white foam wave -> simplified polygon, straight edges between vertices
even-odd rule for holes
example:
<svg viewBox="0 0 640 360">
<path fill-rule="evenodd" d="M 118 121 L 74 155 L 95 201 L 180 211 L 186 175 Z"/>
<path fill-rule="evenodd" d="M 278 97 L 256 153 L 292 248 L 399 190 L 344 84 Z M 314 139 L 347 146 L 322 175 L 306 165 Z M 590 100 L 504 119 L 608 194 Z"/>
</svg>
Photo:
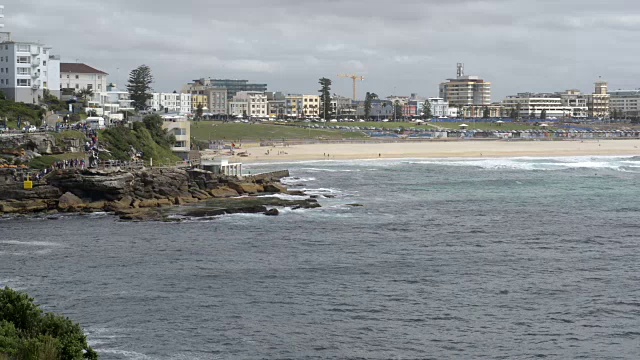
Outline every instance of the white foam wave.
<svg viewBox="0 0 640 360">
<path fill-rule="evenodd" d="M 53 247 L 63 246 L 61 244 L 53 242 L 41 241 L 28 241 L 8 240 L 0 240 L 0 244 L 14 245 L 29 246 Z"/>
<path fill-rule="evenodd" d="M 300 183 L 315 181 L 317 179 L 314 177 L 287 177 L 289 178 L 284 178 L 280 180 L 282 184 L 288 185 Z"/>
<path fill-rule="evenodd" d="M 463 167 L 468 166 L 491 170 L 499 170 L 501 169 L 550 171 L 557 170 L 582 169 L 629 171 L 627 168 L 640 167 L 640 162 L 627 160 L 629 158 L 611 157 L 575 157 L 553 158 L 528 158 L 475 159 L 455 160 L 434 160 L 412 161 L 411 164 L 443 165 L 446 166 L 458 166 Z"/>
<path fill-rule="evenodd" d="M 341 190 L 330 188 L 323 188 L 311 189 L 306 188 L 300 190 L 310 195 L 325 195 L 329 194 L 330 195 L 341 194 L 342 192 Z"/>
<path fill-rule="evenodd" d="M 303 196 L 284 194 L 271 194 L 269 195 L 262 195 L 257 197 L 260 198 L 276 198 L 284 200 L 303 200 L 308 198 L 304 196 Z"/>
<path fill-rule="evenodd" d="M 103 349 L 99 348 L 97 349 L 93 349 L 100 354 L 112 354 L 116 355 L 123 356 L 129 359 L 137 360 L 156 359 L 147 355 L 133 351 L 124 350 L 118 349 Z"/>
</svg>

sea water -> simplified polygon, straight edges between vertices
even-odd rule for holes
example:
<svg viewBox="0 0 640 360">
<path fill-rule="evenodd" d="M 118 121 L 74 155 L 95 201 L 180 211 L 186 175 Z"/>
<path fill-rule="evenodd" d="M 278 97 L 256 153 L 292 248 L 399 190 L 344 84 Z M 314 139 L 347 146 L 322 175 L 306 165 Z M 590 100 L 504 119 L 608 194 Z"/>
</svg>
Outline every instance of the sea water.
<svg viewBox="0 0 640 360">
<path fill-rule="evenodd" d="M 570 158 L 541 158 L 434 160 L 321 161 L 249 167 L 254 172 L 289 168 L 293 177 L 285 180 L 292 187 L 317 195 L 323 208 L 310 210 L 281 209 L 281 216 L 233 215 L 203 221 L 194 219 L 180 223 L 123 223 L 108 215 L 11 218 L 0 219 L 0 284 L 29 292 L 45 310 L 64 314 L 83 325 L 89 341 L 104 359 L 162 359 L 365 358 L 369 359 L 448 358 L 474 359 L 581 358 L 633 359 L 640 357 L 640 157 L 574 157 Z"/>
</svg>

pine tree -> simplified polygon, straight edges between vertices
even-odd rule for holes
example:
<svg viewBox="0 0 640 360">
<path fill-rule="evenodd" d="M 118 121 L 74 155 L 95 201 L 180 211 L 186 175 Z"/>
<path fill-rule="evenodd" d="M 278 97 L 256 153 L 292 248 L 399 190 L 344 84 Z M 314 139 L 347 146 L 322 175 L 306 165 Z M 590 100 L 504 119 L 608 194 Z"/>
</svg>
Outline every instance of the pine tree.
<svg viewBox="0 0 640 360">
<path fill-rule="evenodd" d="M 366 120 L 369 120 L 371 115 L 372 104 L 372 100 L 378 98 L 377 94 L 373 93 L 367 92 L 365 97 L 364 110 L 364 116 Z"/>
<path fill-rule="evenodd" d="M 322 107 L 320 112 L 323 119 L 329 119 L 331 112 L 331 97 L 330 92 L 332 83 L 330 79 L 322 77 L 324 78 L 319 79 L 319 84 L 321 85 L 321 89 L 319 90 L 320 96 L 320 100 Z"/>
<path fill-rule="evenodd" d="M 432 110 L 430 101 L 428 99 L 424 101 L 423 108 L 423 118 L 424 120 L 428 120 L 433 118 Z"/>
<path fill-rule="evenodd" d="M 138 111 L 146 109 L 146 102 L 153 98 L 151 85 L 154 80 L 150 68 L 146 65 L 142 65 L 131 71 L 129 77 L 129 82 L 127 86 L 127 89 L 130 95 L 130 99 L 133 100 L 133 106 Z"/>
</svg>

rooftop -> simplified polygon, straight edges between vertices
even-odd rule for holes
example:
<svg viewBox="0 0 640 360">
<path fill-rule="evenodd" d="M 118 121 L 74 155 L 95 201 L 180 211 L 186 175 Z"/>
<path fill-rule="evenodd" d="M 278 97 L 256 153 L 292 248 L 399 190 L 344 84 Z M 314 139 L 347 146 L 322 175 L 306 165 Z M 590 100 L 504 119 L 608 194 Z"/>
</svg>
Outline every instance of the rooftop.
<svg viewBox="0 0 640 360">
<path fill-rule="evenodd" d="M 60 73 L 74 73 L 95 74 L 101 74 L 108 75 L 107 73 L 82 63 L 60 63 Z"/>
</svg>

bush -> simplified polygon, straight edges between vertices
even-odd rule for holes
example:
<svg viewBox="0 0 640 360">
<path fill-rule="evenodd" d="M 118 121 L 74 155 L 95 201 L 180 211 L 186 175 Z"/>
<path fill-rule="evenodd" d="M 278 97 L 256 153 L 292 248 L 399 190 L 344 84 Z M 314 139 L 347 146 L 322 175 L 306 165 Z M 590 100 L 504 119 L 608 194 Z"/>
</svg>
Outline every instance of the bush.
<svg viewBox="0 0 640 360">
<path fill-rule="evenodd" d="M 98 358 L 97 353 L 86 343 L 86 337 L 79 325 L 67 318 L 49 313 L 44 314 L 27 294 L 7 288 L 0 290 L 0 359 L 31 359 L 69 359 L 73 360 L 88 359 L 93 360 Z"/>
<path fill-rule="evenodd" d="M 157 141 L 143 123 L 133 123 L 133 130 L 123 126 L 103 130 L 99 136 L 101 142 L 106 145 L 111 154 L 111 158 L 126 161 L 131 160 L 131 147 L 138 151 L 142 151 L 144 160 L 154 159 L 154 163 L 171 163 L 180 160 L 170 151 L 171 139 L 166 139 L 166 133 L 163 128 L 161 133 L 156 130 L 156 135 L 160 141 Z"/>
</svg>

